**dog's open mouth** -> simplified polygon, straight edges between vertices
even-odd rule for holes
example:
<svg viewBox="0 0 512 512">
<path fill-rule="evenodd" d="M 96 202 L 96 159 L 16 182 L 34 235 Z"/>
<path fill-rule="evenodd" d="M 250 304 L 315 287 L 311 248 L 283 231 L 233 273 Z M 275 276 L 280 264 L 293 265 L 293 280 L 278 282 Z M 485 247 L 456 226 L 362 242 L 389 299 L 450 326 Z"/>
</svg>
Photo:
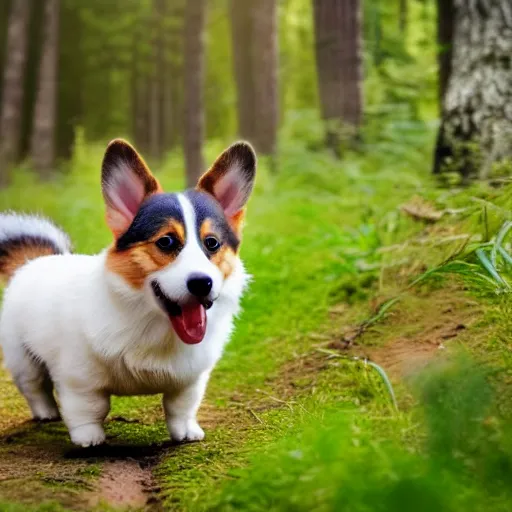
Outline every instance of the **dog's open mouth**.
<svg viewBox="0 0 512 512">
<path fill-rule="evenodd" d="M 171 300 L 163 291 L 157 281 L 152 281 L 151 285 L 153 291 L 159 302 L 167 314 L 176 333 L 183 342 L 189 344 L 196 344 L 201 342 L 205 336 L 207 321 L 206 310 L 212 306 L 212 302 L 206 299 L 201 302 L 195 300 L 181 306 L 177 303 Z"/>
</svg>

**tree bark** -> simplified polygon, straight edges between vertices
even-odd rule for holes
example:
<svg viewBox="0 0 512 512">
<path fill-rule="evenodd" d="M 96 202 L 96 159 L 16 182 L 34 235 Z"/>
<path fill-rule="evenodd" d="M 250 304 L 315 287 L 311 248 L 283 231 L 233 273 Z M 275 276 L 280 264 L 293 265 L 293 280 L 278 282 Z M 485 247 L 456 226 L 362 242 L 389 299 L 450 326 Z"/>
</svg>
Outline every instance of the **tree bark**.
<svg viewBox="0 0 512 512">
<path fill-rule="evenodd" d="M 5 185 L 9 180 L 9 167 L 18 156 L 20 142 L 24 85 L 24 75 L 27 56 L 27 34 L 30 15 L 30 0 L 14 0 L 12 6 L 8 24 L 6 58 L 4 72 L 2 92 L 2 100 L 0 116 L 0 184 Z"/>
<path fill-rule="evenodd" d="M 439 85 L 439 100 L 441 106 L 447 89 L 452 67 L 453 45 L 454 21 L 455 11 L 454 0 L 437 0 L 437 29 L 438 53 Z"/>
<path fill-rule="evenodd" d="M 404 36 L 407 30 L 408 18 L 408 0 L 399 0 L 399 29 L 401 34 Z M 444 0 L 438 0 L 438 2 L 442 2 Z"/>
<path fill-rule="evenodd" d="M 164 62 L 164 39 L 163 28 L 165 7 L 163 0 L 153 0 L 153 18 L 152 27 L 153 31 L 152 50 L 152 63 L 150 93 L 150 104 L 149 141 L 150 155 L 153 160 L 157 161 L 162 158 L 163 151 L 162 142 L 163 110 L 163 84 Z"/>
<path fill-rule="evenodd" d="M 187 187 L 195 186 L 200 176 L 205 171 L 202 151 L 204 132 L 204 100 L 203 96 L 205 36 L 206 10 L 206 0 L 187 0 L 185 15 L 184 40 L 184 120 L 185 124 L 184 133 L 184 150 Z"/>
<path fill-rule="evenodd" d="M 167 0 L 167 20 L 165 33 L 166 37 L 165 48 L 166 48 L 165 59 L 165 66 L 163 108 L 164 115 L 163 134 L 165 149 L 172 149 L 177 145 L 182 135 L 183 123 L 183 48 L 184 41 L 182 37 L 184 22 L 185 0 Z"/>
<path fill-rule="evenodd" d="M 444 100 L 443 114 L 434 159 L 434 173 L 456 169 L 465 179 L 477 175 L 484 178 L 491 172 L 493 164 L 512 157 L 512 1 L 488 0 L 484 3 L 470 0 L 455 0 L 455 19 L 452 70 Z"/>
<path fill-rule="evenodd" d="M 42 53 L 39 70 L 38 87 L 35 107 L 30 150 L 31 159 L 36 169 L 43 173 L 48 173 L 55 165 L 55 142 L 57 87 L 58 44 L 59 22 L 59 0 L 46 0 L 43 23 L 44 27 L 42 46 Z"/>
<path fill-rule="evenodd" d="M 231 0 L 230 5 L 234 73 L 237 92 L 237 101 L 238 131 L 241 138 L 251 141 L 255 140 L 255 112 L 253 70 L 253 65 L 252 61 L 253 53 L 252 47 L 253 43 L 251 16 L 251 12 L 247 2 L 236 0 Z"/>
<path fill-rule="evenodd" d="M 277 0 L 255 0 L 251 9 L 252 21 L 252 43 L 251 47 L 252 57 L 252 78 L 254 89 L 255 126 L 254 143 L 259 152 L 266 155 L 276 155 L 279 106 L 278 95 L 278 49 L 277 26 Z"/>
<path fill-rule="evenodd" d="M 253 0 L 247 1 L 231 0 L 232 45 L 234 54 L 234 73 L 237 89 L 238 132 L 241 137 L 253 143 L 257 151 L 263 154 L 272 155 L 276 154 L 279 108 L 278 75 L 277 0 Z"/>
<path fill-rule="evenodd" d="M 359 0 L 313 0 L 316 44 L 316 55 L 322 116 L 326 122 L 327 144 L 339 158 L 340 154 L 340 145 L 343 140 L 353 143 L 358 137 L 362 114 L 362 87 L 361 24 L 361 10 Z"/>
</svg>

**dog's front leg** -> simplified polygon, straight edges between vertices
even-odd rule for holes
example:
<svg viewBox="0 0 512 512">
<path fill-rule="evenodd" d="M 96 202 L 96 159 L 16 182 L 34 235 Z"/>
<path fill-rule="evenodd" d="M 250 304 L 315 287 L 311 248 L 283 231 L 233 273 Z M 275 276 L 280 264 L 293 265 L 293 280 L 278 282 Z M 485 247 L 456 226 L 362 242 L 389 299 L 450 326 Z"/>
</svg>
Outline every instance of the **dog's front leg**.
<svg viewBox="0 0 512 512">
<path fill-rule="evenodd" d="M 204 437 L 204 432 L 197 422 L 196 415 L 204 395 L 209 376 L 209 372 L 205 372 L 199 376 L 199 378 L 191 384 L 183 388 L 164 393 L 163 400 L 163 405 L 165 413 L 168 430 L 172 440 L 176 442 L 191 441 L 201 441 Z"/>
<path fill-rule="evenodd" d="M 69 431 L 72 442 L 77 445 L 84 447 L 99 445 L 105 442 L 106 437 L 103 427 L 103 422 L 109 412 L 110 406 L 110 397 L 104 393 L 97 391 L 85 391 L 59 387 L 59 395 L 62 417 Z"/>
</svg>

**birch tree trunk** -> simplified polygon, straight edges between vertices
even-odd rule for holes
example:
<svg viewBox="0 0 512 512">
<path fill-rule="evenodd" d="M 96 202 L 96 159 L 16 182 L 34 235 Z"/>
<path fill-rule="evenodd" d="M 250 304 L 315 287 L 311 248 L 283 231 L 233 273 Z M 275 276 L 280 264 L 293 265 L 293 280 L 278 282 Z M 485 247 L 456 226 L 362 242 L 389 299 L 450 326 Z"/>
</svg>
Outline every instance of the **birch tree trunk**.
<svg viewBox="0 0 512 512">
<path fill-rule="evenodd" d="M 44 173 L 53 169 L 55 162 L 55 137 L 56 119 L 57 85 L 58 44 L 59 22 L 59 0 L 46 0 L 43 22 L 43 32 L 42 53 L 39 70 L 38 84 L 30 149 L 30 156 L 35 168 Z"/>
<path fill-rule="evenodd" d="M 204 97 L 203 93 L 204 71 L 204 59 L 206 11 L 206 0 L 188 0 L 186 4 L 184 38 L 184 119 L 185 125 L 183 137 L 187 184 L 190 187 L 195 186 L 200 175 L 205 171 L 202 150 L 204 135 Z"/>
<path fill-rule="evenodd" d="M 20 142 L 24 85 L 24 75 L 27 56 L 27 49 L 28 45 L 27 36 L 30 13 L 30 0 L 13 0 L 8 23 L 6 54 L 3 81 L 0 120 L 0 184 L 5 185 L 9 180 L 9 168 L 11 164 L 18 156 Z"/>
<path fill-rule="evenodd" d="M 340 154 L 340 142 L 345 139 L 351 142 L 357 139 L 362 116 L 362 104 L 363 100 L 362 83 L 361 26 L 361 10 L 359 0 L 313 0 L 315 28 L 317 68 L 322 115 L 326 123 L 327 144 L 339 158 Z"/>
<path fill-rule="evenodd" d="M 512 157 L 512 0 L 489 0 L 485 2 L 470 0 L 455 0 L 455 16 L 452 69 L 444 101 L 442 120 L 435 153 L 434 173 L 450 170 L 457 171 L 466 179 L 472 176 L 487 177 L 492 170 L 493 164 Z"/>
</svg>

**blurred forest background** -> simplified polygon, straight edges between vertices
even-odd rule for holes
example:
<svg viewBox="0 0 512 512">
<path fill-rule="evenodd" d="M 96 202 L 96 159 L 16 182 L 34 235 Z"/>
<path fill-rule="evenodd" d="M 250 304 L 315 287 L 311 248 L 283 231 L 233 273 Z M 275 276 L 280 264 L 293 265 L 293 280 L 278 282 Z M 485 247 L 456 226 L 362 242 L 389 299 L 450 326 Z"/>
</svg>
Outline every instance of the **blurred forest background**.
<svg viewBox="0 0 512 512">
<path fill-rule="evenodd" d="M 9 165 L 28 158 L 42 174 L 54 169 L 58 160 L 70 157 L 78 132 L 88 140 L 104 140 L 121 134 L 128 137 L 155 162 L 175 147 L 183 147 L 190 184 L 203 169 L 202 146 L 204 139 L 241 137 L 250 140 L 261 154 L 276 155 L 279 129 L 292 116 L 322 117 L 326 122 L 326 143 L 338 157 L 346 145 L 353 147 L 372 139 L 363 134 L 377 120 L 391 114 L 394 121 L 418 121 L 435 115 L 438 104 L 444 115 L 435 156 L 434 172 L 440 172 L 447 159 L 458 157 L 453 169 L 467 176 L 477 173 L 488 176 L 495 161 L 509 156 L 511 124 L 510 29 L 511 6 L 509 1 L 401 0 L 96 0 L 1 0 L 0 5 L 0 69 L 4 69 L 0 90 L 1 179 L 8 183 Z"/>
<path fill-rule="evenodd" d="M 212 139 L 233 140 L 237 135 L 252 142 L 260 154 L 275 156 L 279 149 L 280 127 L 293 124 L 313 150 L 324 141 L 339 158 L 345 149 L 363 149 L 380 135 L 383 119 L 390 118 L 395 123 L 416 123 L 435 119 L 451 74 L 452 45 L 455 19 L 454 0 L 153 0 L 0 0 L 0 69 L 4 70 L 0 86 L 0 161 L 2 183 L 8 183 L 10 166 L 26 159 L 43 176 L 71 156 L 76 138 L 101 142 L 120 135 L 130 138 L 150 161 L 157 162 L 169 151 L 183 147 L 190 184 L 203 169 L 202 142 Z M 460 2 L 460 24 L 466 16 L 485 16 L 469 2 Z M 325 138 L 318 135 L 320 117 L 325 121 Z M 496 56 L 504 67 L 507 55 Z"/>
<path fill-rule="evenodd" d="M 202 443 L 170 448 L 158 397 L 115 397 L 107 431 L 112 451 L 96 458 L 68 457 L 67 433 L 61 424 L 37 426 L 27 422 L 27 407 L 0 364 L 0 511 L 63 510 L 46 504 L 56 501 L 72 509 L 86 510 L 105 470 L 128 482 L 122 489 L 143 485 L 138 510 L 223 510 L 465 511 L 512 511 L 512 355 L 510 340 L 512 321 L 512 0 L 0 0 L 0 210 L 37 211 L 52 218 L 69 233 L 78 252 L 94 253 L 113 242 L 105 226 L 100 184 L 100 163 L 108 140 L 122 136 L 133 142 L 157 173 L 165 191 L 179 190 L 185 180 L 191 186 L 220 151 L 239 137 L 251 141 L 259 154 L 258 179 L 249 207 L 241 256 L 253 277 L 234 336 L 213 375 L 199 416 L 208 433 Z M 447 364 L 415 387 L 409 378 L 434 359 L 449 360 L 458 348 L 470 355 L 458 369 Z M 123 463 L 150 472 L 136 482 Z"/>
</svg>

